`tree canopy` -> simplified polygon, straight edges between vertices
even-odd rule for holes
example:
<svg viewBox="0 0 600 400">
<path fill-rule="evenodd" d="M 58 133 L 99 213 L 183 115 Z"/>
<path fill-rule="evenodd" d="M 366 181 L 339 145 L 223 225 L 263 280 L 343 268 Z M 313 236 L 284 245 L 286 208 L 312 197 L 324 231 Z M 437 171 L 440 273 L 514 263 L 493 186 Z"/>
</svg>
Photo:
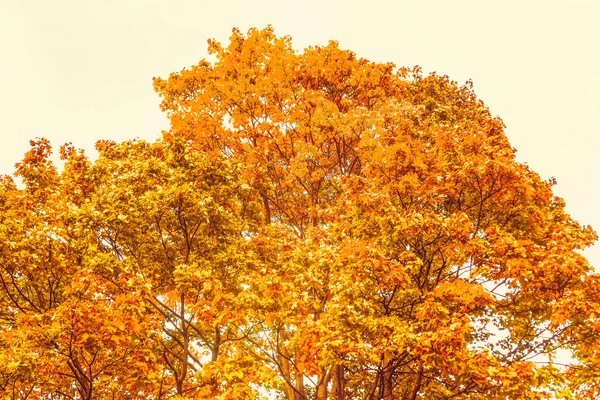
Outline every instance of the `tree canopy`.
<svg viewBox="0 0 600 400">
<path fill-rule="evenodd" d="M 460 85 L 443 76 L 361 59 L 335 42 L 295 52 L 288 37 L 278 37 L 270 28 L 243 33 L 235 29 L 227 46 L 209 40 L 212 58 L 153 83 L 172 126 L 158 141 L 97 142 L 98 160 L 92 161 L 70 144 L 59 149 L 65 167 L 59 172 L 50 160 L 51 148 L 46 139 L 36 139 L 12 176 L 0 180 L 0 393 L 7 399 L 417 399 L 490 399 L 597 398 L 600 394 L 600 278 L 579 251 L 596 241 L 594 230 L 573 220 L 552 191 L 553 181 L 544 181 L 526 165 L 516 161 L 502 124 L 475 95 L 471 84 Z M 573 356 L 570 365 L 555 364 L 556 352 L 567 352 Z"/>
</svg>

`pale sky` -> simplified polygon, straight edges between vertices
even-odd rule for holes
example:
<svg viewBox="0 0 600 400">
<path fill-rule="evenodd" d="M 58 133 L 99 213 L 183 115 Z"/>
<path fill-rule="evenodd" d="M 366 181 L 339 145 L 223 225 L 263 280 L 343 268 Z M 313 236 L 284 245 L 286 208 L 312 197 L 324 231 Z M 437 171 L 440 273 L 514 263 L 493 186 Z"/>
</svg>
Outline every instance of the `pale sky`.
<svg viewBox="0 0 600 400">
<path fill-rule="evenodd" d="M 373 61 L 390 61 L 399 66 L 421 65 L 426 72 L 437 71 L 461 83 L 472 78 L 477 95 L 507 124 L 506 134 L 518 152 L 518 159 L 527 163 L 544 178 L 555 177 L 558 181 L 556 193 L 566 199 L 568 211 L 579 221 L 600 230 L 600 159 L 597 155 L 600 141 L 600 1 L 537 0 L 503 1 L 423 1 L 413 0 L 271 1 L 111 0 L 0 0 L 0 174 L 12 173 L 14 164 L 21 159 L 31 138 L 46 136 L 56 148 L 67 141 L 93 154 L 93 144 L 100 139 L 124 140 L 133 138 L 156 139 L 169 124 L 158 108 L 159 99 L 152 89 L 152 76 L 164 77 L 206 57 L 206 40 L 211 37 L 226 43 L 233 26 L 245 31 L 251 27 L 262 28 L 271 23 L 278 35 L 291 35 L 296 49 L 337 40 L 341 46 Z M 600 245 L 584 252 L 593 264 L 600 269 Z"/>
</svg>

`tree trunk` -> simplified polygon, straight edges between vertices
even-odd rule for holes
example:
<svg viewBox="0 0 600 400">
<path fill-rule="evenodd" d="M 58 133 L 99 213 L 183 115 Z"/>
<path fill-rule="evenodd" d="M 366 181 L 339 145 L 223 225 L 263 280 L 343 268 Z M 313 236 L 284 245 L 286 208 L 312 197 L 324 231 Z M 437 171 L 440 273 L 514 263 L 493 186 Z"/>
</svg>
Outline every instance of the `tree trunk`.
<svg viewBox="0 0 600 400">
<path fill-rule="evenodd" d="M 344 368 L 344 364 L 339 364 L 334 367 L 333 376 L 333 398 L 336 400 L 345 400 L 345 385 Z"/>
<path fill-rule="evenodd" d="M 422 384 L 423 372 L 423 368 L 422 363 L 420 363 L 416 381 L 411 394 L 410 400 L 416 400 L 418 394 Z"/>
<path fill-rule="evenodd" d="M 181 307 L 180 310 L 180 317 L 181 327 L 183 335 L 183 359 L 181 371 L 176 383 L 177 385 L 177 393 L 181 395 L 183 392 L 183 388 L 187 373 L 187 363 L 189 356 L 189 328 L 186 323 L 185 316 L 185 296 L 183 291 L 180 296 Z"/>
<path fill-rule="evenodd" d="M 331 379 L 332 375 L 333 369 L 329 370 L 323 370 L 319 376 L 318 385 L 317 383 L 316 400 L 328 400 L 328 385 Z"/>
<path fill-rule="evenodd" d="M 386 400 L 393 400 L 394 396 L 393 395 L 393 370 L 389 364 L 384 371 L 383 376 L 382 382 L 383 388 L 383 399 Z"/>
<path fill-rule="evenodd" d="M 393 374 L 395 369 L 392 357 L 387 351 L 384 356 L 384 366 L 382 380 L 382 398 L 385 400 L 394 400 L 393 391 Z"/>
<path fill-rule="evenodd" d="M 295 386 L 296 390 L 295 395 L 295 400 L 305 400 L 306 396 L 304 390 L 304 375 L 298 371 L 296 371 L 295 376 Z"/>
</svg>

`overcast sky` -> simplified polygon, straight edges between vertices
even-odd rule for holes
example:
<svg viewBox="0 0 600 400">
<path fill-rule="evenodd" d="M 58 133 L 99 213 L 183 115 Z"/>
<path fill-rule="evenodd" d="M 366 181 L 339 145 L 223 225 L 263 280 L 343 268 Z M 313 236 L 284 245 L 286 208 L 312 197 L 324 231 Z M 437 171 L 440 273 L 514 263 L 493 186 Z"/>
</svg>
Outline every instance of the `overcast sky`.
<svg viewBox="0 0 600 400">
<path fill-rule="evenodd" d="M 165 77 L 206 57 L 206 40 L 211 37 L 225 43 L 233 27 L 243 29 L 273 25 L 278 35 L 291 35 L 296 49 L 337 40 L 341 46 L 373 61 L 391 61 L 400 66 L 421 65 L 426 72 L 436 71 L 458 81 L 474 80 L 476 94 L 507 124 L 506 132 L 521 161 L 526 162 L 544 178 L 554 177 L 559 181 L 555 192 L 566 199 L 568 211 L 579 221 L 600 230 L 600 158 L 597 153 L 600 146 L 600 1 L 552 0 L 505 1 L 391 1 L 367 0 L 319 1 L 131 0 L 0 0 L 0 173 L 12 173 L 14 164 L 21 159 L 31 138 L 46 136 L 56 147 L 68 141 L 91 152 L 97 139 L 157 138 L 169 124 L 158 108 L 159 100 L 150 83 L 153 76 Z M 600 268 L 600 245 L 585 252 L 594 265 Z"/>
</svg>

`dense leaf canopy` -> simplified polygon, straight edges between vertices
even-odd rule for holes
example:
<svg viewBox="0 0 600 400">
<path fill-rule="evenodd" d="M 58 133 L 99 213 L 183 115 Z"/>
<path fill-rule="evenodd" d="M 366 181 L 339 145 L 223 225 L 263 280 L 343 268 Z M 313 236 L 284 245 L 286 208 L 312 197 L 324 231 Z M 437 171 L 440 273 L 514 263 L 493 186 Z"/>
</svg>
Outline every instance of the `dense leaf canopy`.
<svg viewBox="0 0 600 400">
<path fill-rule="evenodd" d="M 518 161 L 503 132 L 504 126 L 473 93 L 470 83 L 461 87 L 447 77 L 360 59 L 334 42 L 294 52 L 290 37 L 278 37 L 268 28 L 242 33 L 234 29 L 229 46 L 208 42 L 213 59 L 153 81 L 172 126 L 159 141 L 97 142 L 99 158 L 93 162 L 69 144 L 59 150 L 65 166 L 60 173 L 50 161 L 51 145 L 44 139 L 36 140 L 14 173 L 21 184 L 6 176 L 0 182 L 0 393 L 7 399 L 455 399 L 495 399 L 594 398 L 600 394 L 600 279 L 579 251 L 596 241 L 595 232 L 571 219 L 549 183 Z M 573 355 L 571 365 L 554 364 L 556 352 Z"/>
</svg>

